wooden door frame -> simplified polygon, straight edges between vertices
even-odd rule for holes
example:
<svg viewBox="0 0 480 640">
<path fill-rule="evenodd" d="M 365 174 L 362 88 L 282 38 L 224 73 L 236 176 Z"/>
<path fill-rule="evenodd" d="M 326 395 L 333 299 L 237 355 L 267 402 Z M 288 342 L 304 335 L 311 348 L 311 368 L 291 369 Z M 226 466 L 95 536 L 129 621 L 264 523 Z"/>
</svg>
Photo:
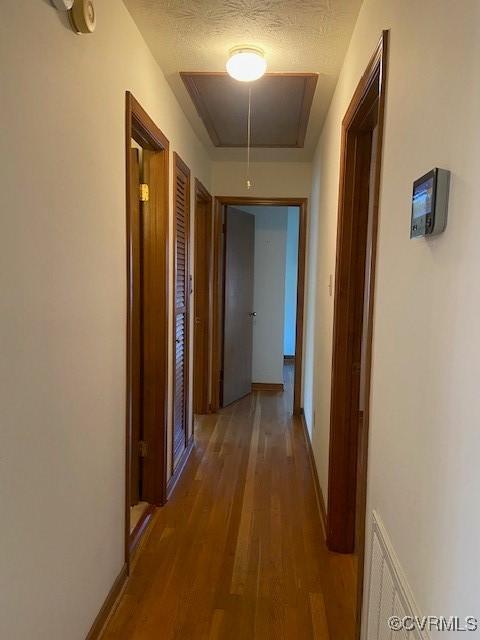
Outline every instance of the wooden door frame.
<svg viewBox="0 0 480 640">
<path fill-rule="evenodd" d="M 332 370 L 327 527 L 327 543 L 330 550 L 345 553 L 354 553 L 356 541 L 358 554 L 357 637 L 360 633 L 364 570 L 369 406 L 372 354 L 374 294 L 382 151 L 387 70 L 388 31 L 384 31 L 373 55 L 356 89 L 342 123 L 334 312 Z M 359 307 L 362 311 L 367 304 L 367 325 L 365 359 L 365 407 L 362 417 L 358 410 L 360 362 L 358 343 Z M 371 254 L 369 284 L 369 297 L 365 302 L 365 274 L 368 210 L 370 198 L 373 198 L 372 208 Z M 372 130 L 377 125 L 377 144 L 373 156 L 371 149 Z M 369 171 L 374 161 L 373 194 L 369 194 Z M 359 439 L 359 419 L 363 419 L 364 437 Z M 368 170 L 366 174 L 368 153 Z"/>
<path fill-rule="evenodd" d="M 213 325 L 212 348 L 212 377 L 211 381 L 212 397 L 212 410 L 217 411 L 220 407 L 220 379 L 222 364 L 223 321 L 223 265 L 222 254 L 223 250 L 222 241 L 224 217 L 224 211 L 227 206 L 290 206 L 299 208 L 298 274 L 297 279 L 296 339 L 295 348 L 295 369 L 293 415 L 302 415 L 302 389 L 304 338 L 305 271 L 306 267 L 306 243 L 308 198 L 265 198 L 253 197 L 215 196 L 214 201 L 214 247 L 213 270 Z"/>
<path fill-rule="evenodd" d="M 205 376 L 202 382 L 204 386 L 203 392 L 206 397 L 206 405 L 202 406 L 202 413 L 209 413 L 211 410 L 210 393 L 211 375 L 211 330 L 212 308 L 213 275 L 212 262 L 212 251 L 213 215 L 213 198 L 201 181 L 195 178 L 195 186 L 194 227 L 195 231 L 194 236 L 194 254 L 193 261 L 195 266 L 193 275 L 194 279 L 194 306 L 196 303 L 196 280 L 197 276 L 196 261 L 197 224 L 199 212 L 199 205 L 203 205 L 207 207 L 208 211 L 207 228 L 207 235 L 210 240 L 209 249 L 209 262 L 207 266 L 208 288 L 208 299 L 207 306 L 208 310 L 207 363 Z M 196 341 L 195 340 L 195 323 L 194 326 L 194 372 L 196 363 L 195 358 Z M 193 397 L 195 405 L 195 378 L 193 381 Z"/>
<path fill-rule="evenodd" d="M 131 163 L 131 140 L 134 139 L 142 148 L 162 153 L 162 196 L 152 209 L 155 218 L 152 222 L 152 238 L 147 249 L 150 259 L 147 264 L 146 278 L 157 283 L 157 294 L 150 306 L 152 321 L 147 324 L 150 328 L 143 336 L 145 349 L 155 356 L 155 375 L 149 376 L 153 386 L 150 396 L 155 398 L 154 417 L 158 424 L 158 439 L 149 447 L 148 456 L 154 470 L 155 484 L 154 489 L 155 505 L 160 506 L 166 502 L 167 465 L 168 393 L 168 345 L 169 255 L 168 249 L 169 199 L 169 141 L 131 93 L 126 91 L 125 128 L 126 188 L 126 220 L 127 262 L 126 266 L 127 286 L 126 379 L 126 446 L 125 469 L 125 561 L 129 568 L 131 554 L 139 539 L 142 531 L 137 531 L 137 535 L 130 537 L 130 482 L 132 447 L 132 380 L 140 374 L 132 368 L 133 355 L 133 294 L 132 231 L 131 208 L 132 198 L 139 195 L 131 193 L 130 177 Z M 147 523 L 143 527 L 144 532 Z"/>
</svg>

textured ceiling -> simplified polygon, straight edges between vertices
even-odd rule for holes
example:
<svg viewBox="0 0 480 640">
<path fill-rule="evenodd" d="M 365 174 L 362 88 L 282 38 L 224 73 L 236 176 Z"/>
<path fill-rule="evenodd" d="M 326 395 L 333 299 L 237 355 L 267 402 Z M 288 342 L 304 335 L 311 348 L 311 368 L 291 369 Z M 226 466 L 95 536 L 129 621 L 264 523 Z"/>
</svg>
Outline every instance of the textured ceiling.
<svg viewBox="0 0 480 640">
<path fill-rule="evenodd" d="M 311 158 L 335 85 L 362 0 L 123 0 L 164 72 L 169 83 L 198 135 L 210 150 L 213 158 L 225 160 L 244 159 L 244 149 L 215 149 L 179 75 L 179 71 L 223 71 L 229 49 L 238 44 L 254 44 L 265 49 L 269 72 L 315 72 L 320 74 L 307 132 L 305 148 L 276 150 L 258 149 L 254 151 L 253 160 L 306 160 Z"/>
</svg>

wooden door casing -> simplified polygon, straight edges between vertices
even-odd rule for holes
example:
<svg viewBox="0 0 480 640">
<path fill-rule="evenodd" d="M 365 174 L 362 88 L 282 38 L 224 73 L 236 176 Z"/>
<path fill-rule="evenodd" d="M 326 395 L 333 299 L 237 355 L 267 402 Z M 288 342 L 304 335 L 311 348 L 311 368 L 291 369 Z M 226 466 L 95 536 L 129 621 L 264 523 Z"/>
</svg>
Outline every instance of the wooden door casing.
<svg viewBox="0 0 480 640">
<path fill-rule="evenodd" d="M 212 286 L 212 348 L 211 371 L 211 405 L 212 411 L 217 411 L 221 406 L 222 375 L 224 328 L 223 308 L 224 304 L 224 223 L 227 206 L 298 206 L 300 211 L 298 257 L 296 332 L 293 413 L 298 416 L 302 415 L 302 384 L 304 341 L 304 318 L 307 232 L 308 220 L 308 198 L 292 198 L 270 197 L 266 198 L 235 196 L 214 196 L 213 235 Z"/>
<path fill-rule="evenodd" d="M 138 197 L 131 197 L 130 204 L 132 262 L 132 279 L 133 283 L 132 294 L 132 367 L 136 374 L 132 379 L 131 436 L 130 502 L 132 506 L 140 502 L 140 454 L 139 450 L 141 437 L 142 392 L 141 373 L 141 325 L 142 305 L 141 282 L 141 235 L 140 202 Z M 139 149 L 131 147 L 130 154 L 130 194 L 139 194 L 140 170 Z"/>
<path fill-rule="evenodd" d="M 193 410 L 195 414 L 207 414 L 210 409 L 210 398 L 209 394 L 211 365 L 210 356 L 210 331 L 212 298 L 211 293 L 212 285 L 211 281 L 212 271 L 212 230 L 213 222 L 212 197 L 201 183 L 195 178 L 195 220 L 194 243 L 194 358 L 193 385 Z"/>
<path fill-rule="evenodd" d="M 189 435 L 189 341 L 190 319 L 190 295 L 191 291 L 189 262 L 190 240 L 190 169 L 175 152 L 174 157 L 174 341 L 173 406 L 172 461 L 172 472 L 175 471 L 187 446 Z"/>
<path fill-rule="evenodd" d="M 130 534 L 130 506 L 139 498 L 153 506 L 165 504 L 167 488 L 168 352 L 168 306 L 169 172 L 169 141 L 130 92 L 126 92 L 125 146 L 126 156 L 126 266 L 127 284 L 126 363 L 125 516 L 125 562 L 128 569 L 132 553 L 151 515 L 151 509 L 135 537 Z M 140 174 L 138 153 L 132 149 L 132 142 L 142 150 L 142 181 L 149 185 L 149 199 L 140 203 L 139 186 Z M 140 464 L 138 442 L 139 436 L 145 443 Z M 137 495 L 133 485 L 140 473 L 141 480 Z"/>
<path fill-rule="evenodd" d="M 363 600 L 368 449 L 375 275 L 384 115 L 387 74 L 388 33 L 384 30 L 377 47 L 358 85 L 342 122 L 339 191 L 333 337 L 327 524 L 326 528 L 328 549 L 342 553 L 357 553 L 356 639 L 360 639 Z"/>
</svg>

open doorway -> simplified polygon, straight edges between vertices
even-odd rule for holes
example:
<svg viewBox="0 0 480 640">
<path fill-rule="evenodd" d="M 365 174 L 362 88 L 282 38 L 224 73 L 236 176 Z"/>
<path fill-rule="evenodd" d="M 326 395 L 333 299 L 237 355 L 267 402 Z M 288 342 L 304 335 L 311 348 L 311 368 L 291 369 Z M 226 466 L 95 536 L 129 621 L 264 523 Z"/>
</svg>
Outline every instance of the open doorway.
<svg viewBox="0 0 480 640">
<path fill-rule="evenodd" d="M 283 392 L 290 396 L 290 406 L 293 413 L 299 414 L 301 410 L 301 384 L 303 341 L 303 325 L 306 200 L 275 199 L 217 198 L 216 221 L 217 288 L 214 288 L 214 321 L 214 355 L 212 389 L 212 400 L 217 403 L 217 408 L 226 406 L 255 390 Z"/>
<path fill-rule="evenodd" d="M 168 308 L 168 200 L 169 144 L 167 139 L 131 94 L 126 92 L 126 124 L 127 278 L 127 404 L 126 449 L 125 559 L 128 566 L 132 553 L 146 528 L 155 508 L 165 503 L 166 483 L 167 398 Z"/>
</svg>

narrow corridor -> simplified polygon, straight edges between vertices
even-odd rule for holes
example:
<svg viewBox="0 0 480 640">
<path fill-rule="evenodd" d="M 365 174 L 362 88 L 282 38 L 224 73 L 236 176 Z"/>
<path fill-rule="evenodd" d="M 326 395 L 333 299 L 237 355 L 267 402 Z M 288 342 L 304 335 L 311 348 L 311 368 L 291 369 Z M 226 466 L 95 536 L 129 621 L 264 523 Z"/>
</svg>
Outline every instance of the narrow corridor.
<svg viewBox="0 0 480 640">
<path fill-rule="evenodd" d="M 290 415 L 293 378 L 292 367 L 286 367 L 286 391 L 282 393 L 255 393 L 215 415 L 203 417 L 196 423 L 196 446 L 184 474 L 169 503 L 160 510 L 134 566 L 125 594 L 104 635 L 105 640 L 236 639 L 328 639 L 324 600 L 327 560 L 306 443 L 301 422 Z"/>
</svg>

